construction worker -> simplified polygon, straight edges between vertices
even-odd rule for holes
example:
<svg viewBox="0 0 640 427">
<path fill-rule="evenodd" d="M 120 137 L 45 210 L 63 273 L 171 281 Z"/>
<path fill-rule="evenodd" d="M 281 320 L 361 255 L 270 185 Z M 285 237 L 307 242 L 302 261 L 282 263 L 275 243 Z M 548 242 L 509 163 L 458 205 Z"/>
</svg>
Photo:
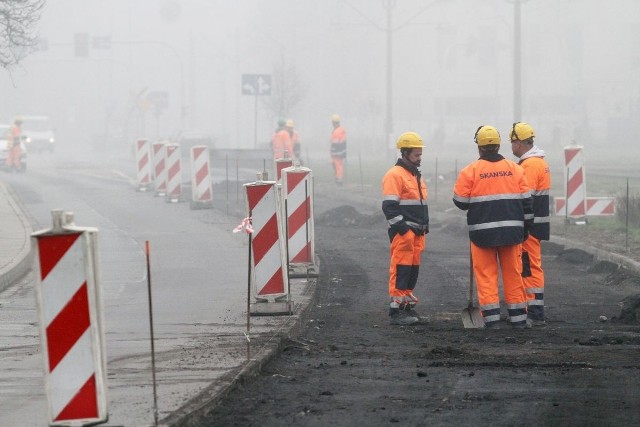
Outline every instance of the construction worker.
<svg viewBox="0 0 640 427">
<path fill-rule="evenodd" d="M 522 243 L 530 227 L 532 210 L 532 199 L 523 168 L 499 154 L 501 138 L 494 126 L 480 126 L 475 133 L 474 140 L 478 147 L 479 159 L 462 169 L 455 183 L 453 201 L 458 208 L 467 211 L 467 216 L 473 272 L 476 280 L 479 306 L 487 328 L 499 328 L 500 314 L 499 279 L 498 270 L 501 270 L 505 301 L 511 326 L 515 328 L 527 328 L 527 300 L 522 277 Z"/>
<path fill-rule="evenodd" d="M 7 137 L 7 158 L 5 159 L 5 163 L 11 170 L 20 171 L 22 170 L 21 157 L 22 151 L 20 141 L 22 134 L 21 128 L 22 122 L 22 118 L 16 117 L 13 124 L 10 128 Z"/>
<path fill-rule="evenodd" d="M 419 316 L 415 309 L 418 299 L 413 292 L 417 282 L 421 257 L 426 241 L 426 235 L 429 231 L 429 217 L 427 201 L 427 188 L 419 170 L 424 145 L 421 136 L 414 132 L 405 132 L 399 136 L 395 146 L 400 150 L 401 156 L 393 167 L 387 171 L 382 180 L 382 189 L 383 195 L 382 210 L 387 220 L 390 245 L 389 294 L 391 302 L 389 312 L 391 325 L 410 325 L 419 322 Z"/>
<path fill-rule="evenodd" d="M 284 118 L 280 118 L 277 124 L 278 126 L 274 133 L 272 137 L 272 147 L 274 160 L 276 160 L 288 157 L 293 159 L 293 149 L 290 135 L 286 128 L 286 121 Z"/>
<path fill-rule="evenodd" d="M 347 153 L 346 130 L 340 125 L 341 119 L 339 115 L 333 114 L 331 119 L 332 121 L 333 129 L 330 140 L 330 152 L 336 185 L 342 185 L 344 177 L 344 165 Z"/>
<path fill-rule="evenodd" d="M 550 233 L 549 195 L 551 184 L 550 168 L 545 159 L 545 152 L 534 144 L 535 132 L 529 124 L 522 122 L 513 123 L 510 135 L 512 153 L 520 159 L 519 164 L 524 170 L 526 178 L 532 192 L 533 202 L 533 221 L 528 238 L 524 240 L 522 249 L 523 277 L 528 305 L 528 316 L 533 326 L 545 326 L 544 305 L 544 273 L 542 265 L 541 240 L 549 240 Z"/>
<path fill-rule="evenodd" d="M 291 118 L 286 121 L 286 128 L 289 133 L 291 139 L 291 143 L 293 152 L 293 158 L 297 159 L 300 165 L 303 164 L 301 156 L 300 137 L 298 132 L 294 128 L 294 122 Z"/>
</svg>

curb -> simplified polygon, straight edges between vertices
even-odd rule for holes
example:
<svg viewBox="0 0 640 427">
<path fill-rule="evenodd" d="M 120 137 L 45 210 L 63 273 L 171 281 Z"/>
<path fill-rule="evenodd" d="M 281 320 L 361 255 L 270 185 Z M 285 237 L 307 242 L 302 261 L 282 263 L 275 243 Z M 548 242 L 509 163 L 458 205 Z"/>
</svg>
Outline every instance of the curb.
<svg viewBox="0 0 640 427">
<path fill-rule="evenodd" d="M 562 237 L 552 235 L 549 242 L 564 246 L 565 249 L 578 249 L 584 251 L 593 256 L 598 260 L 611 262 L 626 268 L 640 274 L 640 262 L 634 260 L 623 255 L 611 252 L 592 246 L 566 239 Z"/>
<path fill-rule="evenodd" d="M 17 220 L 22 230 L 22 234 L 20 237 L 22 240 L 22 246 L 9 265 L 0 270 L 0 292 L 5 290 L 14 283 L 31 271 L 35 254 L 34 248 L 32 248 L 30 237 L 33 229 L 27 220 L 27 216 L 12 188 L 8 184 L 0 183 L 0 193 L 5 193 L 5 197 Z"/>
<path fill-rule="evenodd" d="M 209 414 L 216 409 L 220 401 L 227 397 L 230 393 L 247 384 L 262 373 L 263 367 L 269 363 L 280 354 L 290 338 L 301 334 L 311 317 L 312 312 L 311 307 L 316 305 L 318 284 L 322 278 L 312 279 L 313 284 L 309 284 L 311 295 L 308 301 L 301 309 L 296 319 L 292 322 L 291 327 L 283 331 L 272 343 L 265 345 L 266 349 L 261 351 L 258 358 L 249 360 L 246 364 L 231 372 L 222 381 L 212 384 L 184 405 L 160 421 L 160 425 L 175 427 L 193 427 L 202 426 Z"/>
</svg>

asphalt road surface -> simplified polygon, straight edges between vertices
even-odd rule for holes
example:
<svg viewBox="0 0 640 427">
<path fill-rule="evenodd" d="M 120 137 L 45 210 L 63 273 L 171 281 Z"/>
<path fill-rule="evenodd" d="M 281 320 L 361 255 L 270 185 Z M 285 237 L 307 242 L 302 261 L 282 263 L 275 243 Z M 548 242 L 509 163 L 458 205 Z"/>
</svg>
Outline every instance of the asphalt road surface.
<svg viewBox="0 0 640 427">
<path fill-rule="evenodd" d="M 188 203 L 167 203 L 164 198 L 136 191 L 128 171 L 136 164 L 131 160 L 105 159 L 98 155 L 71 158 L 58 151 L 53 155 L 46 153 L 31 156 L 28 172 L 24 174 L 2 173 L 21 201 L 35 230 L 52 227 L 51 210 L 57 208 L 73 212 L 77 226 L 97 227 L 99 231 L 98 241 L 108 372 L 109 425 L 143 426 L 152 424 L 154 420 L 146 265 L 144 249 L 145 241 L 150 241 L 159 419 L 170 416 L 201 391 L 226 385 L 225 375 L 244 365 L 249 349 L 253 355 L 270 348 L 267 344 L 278 329 L 294 321 L 294 316 L 252 318 L 250 350 L 246 338 L 246 266 L 247 240 L 230 232 L 243 216 L 225 213 L 225 200 L 219 200 L 215 209 L 190 210 Z M 29 273 L 0 297 L 0 426 L 41 426 L 47 423 L 47 410 L 42 371 L 43 364 L 38 334 L 33 274 Z M 228 196 L 231 201 L 236 200 L 234 191 Z"/>
<path fill-rule="evenodd" d="M 621 300 L 639 292 L 640 281 L 609 263 L 595 262 L 588 253 L 546 243 L 543 250 L 546 281 L 547 327 L 513 331 L 505 321 L 501 330 L 464 329 L 459 313 L 467 306 L 468 284 L 468 237 L 459 217 L 442 216 L 432 210 L 432 222 L 416 292 L 421 301 L 418 310 L 427 321 L 410 327 L 388 325 L 387 275 L 389 252 L 384 219 L 377 203 L 348 201 L 350 188 L 316 190 L 316 237 L 322 268 L 315 301 L 306 315 L 306 329 L 283 346 L 282 351 L 253 381 L 238 387 L 192 426 L 295 426 L 408 425 L 415 426 L 466 425 L 582 425 L 615 426 L 636 424 L 640 418 L 640 324 L 621 321 Z"/>
</svg>

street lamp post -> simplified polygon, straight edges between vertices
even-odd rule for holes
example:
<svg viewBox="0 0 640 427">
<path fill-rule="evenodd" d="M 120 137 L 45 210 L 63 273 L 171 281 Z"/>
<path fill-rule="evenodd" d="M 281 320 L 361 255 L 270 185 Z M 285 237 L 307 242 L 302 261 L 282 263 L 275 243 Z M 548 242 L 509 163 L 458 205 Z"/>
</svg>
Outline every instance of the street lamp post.
<svg viewBox="0 0 640 427">
<path fill-rule="evenodd" d="M 513 65 L 513 75 L 514 91 L 513 106 L 514 122 L 522 119 L 522 69 L 521 46 L 521 0 L 514 0 L 514 42 Z"/>
</svg>

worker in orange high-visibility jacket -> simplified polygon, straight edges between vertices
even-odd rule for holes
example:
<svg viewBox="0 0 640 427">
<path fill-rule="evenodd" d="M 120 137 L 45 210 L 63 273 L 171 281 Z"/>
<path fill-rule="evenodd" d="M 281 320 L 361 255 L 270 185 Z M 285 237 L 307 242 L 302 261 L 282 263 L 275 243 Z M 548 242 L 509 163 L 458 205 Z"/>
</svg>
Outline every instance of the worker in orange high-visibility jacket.
<svg viewBox="0 0 640 427">
<path fill-rule="evenodd" d="M 542 258 L 541 241 L 550 239 L 550 227 L 549 194 L 551 186 L 550 168 L 545 159 L 545 152 L 534 144 L 535 131 L 528 123 L 518 122 L 513 124 L 510 134 L 512 153 L 519 158 L 519 163 L 523 168 L 532 193 L 533 203 L 532 223 L 528 238 L 523 243 L 522 261 L 523 265 L 523 277 L 528 303 L 528 317 L 533 326 L 545 326 L 544 303 L 544 272 L 542 266 Z"/>
<path fill-rule="evenodd" d="M 330 139 L 330 153 L 334 174 L 335 181 L 337 185 L 343 185 L 344 173 L 345 161 L 347 154 L 347 146 L 346 131 L 341 125 L 341 119 L 339 115 L 333 114 L 331 119 L 333 128 Z"/>
<path fill-rule="evenodd" d="M 17 117 L 8 132 L 7 139 L 7 156 L 4 163 L 13 171 L 22 171 L 22 165 L 21 161 L 22 151 L 20 140 L 22 137 L 22 132 L 21 128 L 22 122 L 22 117 Z"/>
<path fill-rule="evenodd" d="M 532 199 L 523 168 L 499 154 L 500 136 L 494 126 L 481 126 L 477 129 L 474 140 L 478 147 L 479 159 L 473 162 L 462 169 L 455 183 L 453 201 L 458 208 L 467 211 L 467 216 L 473 272 L 476 280 L 479 305 L 487 327 L 499 328 L 500 317 L 499 270 L 501 271 L 505 301 L 511 325 L 516 328 L 526 328 L 530 326 L 527 320 L 527 301 L 522 276 L 522 243 L 529 230 L 532 212 Z"/>
<path fill-rule="evenodd" d="M 421 319 L 415 309 L 418 299 L 414 294 L 419 272 L 421 256 L 426 244 L 426 235 L 429 231 L 429 215 L 427 201 L 427 187 L 418 168 L 421 164 L 423 145 L 422 139 L 416 132 L 404 132 L 398 139 L 396 145 L 402 154 L 395 165 L 387 171 L 382 180 L 382 188 L 383 196 L 382 209 L 388 224 L 388 233 L 390 240 L 389 292 L 390 300 L 389 316 L 391 325 L 410 325 L 416 323 Z"/>
<path fill-rule="evenodd" d="M 294 122 L 291 118 L 286 121 L 286 128 L 289 133 L 291 140 L 292 149 L 293 153 L 292 158 L 296 159 L 301 166 L 303 164 L 301 156 L 300 136 L 297 130 L 294 129 Z"/>
<path fill-rule="evenodd" d="M 293 158 L 294 154 L 290 135 L 286 128 L 286 120 L 281 117 L 278 121 L 278 126 L 274 133 L 272 137 L 272 147 L 274 160 L 285 158 Z"/>
</svg>

